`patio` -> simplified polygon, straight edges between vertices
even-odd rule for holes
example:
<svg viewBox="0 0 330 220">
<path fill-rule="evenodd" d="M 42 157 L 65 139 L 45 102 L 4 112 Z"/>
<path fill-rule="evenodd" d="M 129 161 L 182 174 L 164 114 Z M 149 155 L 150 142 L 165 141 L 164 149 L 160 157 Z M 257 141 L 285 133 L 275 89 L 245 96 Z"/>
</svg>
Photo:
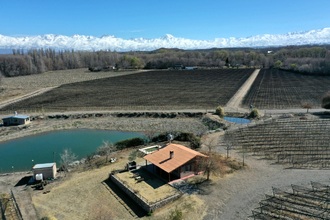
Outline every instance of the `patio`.
<svg viewBox="0 0 330 220">
<path fill-rule="evenodd" d="M 160 201 L 173 196 L 181 193 L 178 190 L 168 184 L 156 176 L 150 173 L 146 169 L 140 168 L 142 169 L 137 169 L 132 171 L 124 172 L 115 174 L 115 177 L 124 185 L 128 188 L 137 196 L 149 204 L 153 204 Z"/>
</svg>

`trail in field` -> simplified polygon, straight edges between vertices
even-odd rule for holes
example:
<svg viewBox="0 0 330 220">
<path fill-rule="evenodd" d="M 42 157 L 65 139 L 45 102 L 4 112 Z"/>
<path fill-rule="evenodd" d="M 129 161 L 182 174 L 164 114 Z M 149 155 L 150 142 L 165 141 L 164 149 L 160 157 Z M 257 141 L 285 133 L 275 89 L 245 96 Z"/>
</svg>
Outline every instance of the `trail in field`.
<svg viewBox="0 0 330 220">
<path fill-rule="evenodd" d="M 247 110 L 242 108 L 241 107 L 241 106 L 243 99 L 251 87 L 253 83 L 257 77 L 259 73 L 260 69 L 256 69 L 246 81 L 239 89 L 231 99 L 230 99 L 226 105 L 226 108 L 229 109 L 238 109 L 243 112 Z"/>
<path fill-rule="evenodd" d="M 53 87 L 48 87 L 40 89 L 24 95 L 22 96 L 17 97 L 12 99 L 1 102 L 0 103 L 0 109 L 6 106 L 23 100 L 29 98 L 42 94 L 53 89 L 57 87 L 57 86 Z"/>
</svg>

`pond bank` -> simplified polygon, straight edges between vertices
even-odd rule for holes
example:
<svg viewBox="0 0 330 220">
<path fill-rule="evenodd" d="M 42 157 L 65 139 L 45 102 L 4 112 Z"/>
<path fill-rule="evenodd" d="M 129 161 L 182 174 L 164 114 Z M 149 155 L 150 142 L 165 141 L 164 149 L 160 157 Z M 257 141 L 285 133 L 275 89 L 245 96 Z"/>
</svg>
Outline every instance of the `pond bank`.
<svg viewBox="0 0 330 220">
<path fill-rule="evenodd" d="M 144 113 L 144 117 L 142 113 L 133 112 L 135 113 L 97 113 L 55 114 L 40 114 L 30 115 L 32 120 L 30 124 L 20 126 L 4 127 L 0 127 L 0 142 L 37 134 L 50 131 L 72 129 L 98 129 L 105 130 L 128 131 L 151 133 L 155 133 L 171 131 L 179 131 L 197 134 L 202 134 L 207 131 L 207 127 L 200 120 L 202 113 L 163 113 L 159 112 L 153 113 Z"/>
</svg>

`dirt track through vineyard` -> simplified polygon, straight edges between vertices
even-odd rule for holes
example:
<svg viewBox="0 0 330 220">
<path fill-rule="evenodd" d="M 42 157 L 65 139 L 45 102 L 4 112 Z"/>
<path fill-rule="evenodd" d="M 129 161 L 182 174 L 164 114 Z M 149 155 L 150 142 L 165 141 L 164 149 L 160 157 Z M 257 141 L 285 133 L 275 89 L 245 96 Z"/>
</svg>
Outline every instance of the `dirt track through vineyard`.
<svg viewBox="0 0 330 220">
<path fill-rule="evenodd" d="M 256 69 L 251 75 L 239 89 L 235 94 L 228 102 L 226 106 L 227 108 L 231 108 L 236 109 L 240 108 L 243 101 L 243 99 L 249 90 L 252 86 L 259 73 L 260 69 Z"/>
</svg>

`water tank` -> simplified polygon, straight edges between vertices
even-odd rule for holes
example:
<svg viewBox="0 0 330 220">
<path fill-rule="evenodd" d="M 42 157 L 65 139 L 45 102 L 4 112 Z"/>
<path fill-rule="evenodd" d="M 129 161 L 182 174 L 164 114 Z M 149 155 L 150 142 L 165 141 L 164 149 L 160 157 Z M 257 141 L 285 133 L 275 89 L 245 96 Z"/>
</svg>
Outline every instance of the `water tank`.
<svg viewBox="0 0 330 220">
<path fill-rule="evenodd" d="M 43 179 L 43 174 L 42 173 L 40 174 L 36 174 L 35 177 L 36 181 L 42 181 Z"/>
</svg>

